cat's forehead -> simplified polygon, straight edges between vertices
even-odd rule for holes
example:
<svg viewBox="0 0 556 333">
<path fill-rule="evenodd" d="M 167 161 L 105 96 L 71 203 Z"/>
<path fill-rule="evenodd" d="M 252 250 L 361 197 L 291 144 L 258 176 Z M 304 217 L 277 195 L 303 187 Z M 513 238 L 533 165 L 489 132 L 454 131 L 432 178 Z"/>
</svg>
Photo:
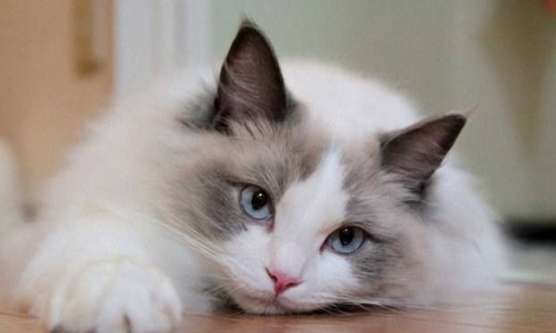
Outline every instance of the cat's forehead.
<svg viewBox="0 0 556 333">
<path fill-rule="evenodd" d="M 323 131 L 301 122 L 295 126 L 275 126 L 271 124 L 259 121 L 242 124 L 234 128 L 235 138 L 223 143 L 220 156 L 224 161 L 223 166 L 232 173 L 241 177 L 244 181 L 258 185 L 270 191 L 274 195 L 280 197 L 291 184 L 305 179 L 315 172 L 330 145 L 330 137 Z"/>
<path fill-rule="evenodd" d="M 289 216 L 287 220 L 295 220 L 295 224 L 300 225 L 306 222 L 324 232 L 346 223 L 369 223 L 378 228 L 384 227 L 376 224 L 384 221 L 383 216 L 394 210 L 404 196 L 405 191 L 393 182 L 381 166 L 380 147 L 378 140 L 372 139 L 347 144 L 332 140 L 321 150 L 309 173 L 306 177 L 297 179 L 289 184 L 278 203 L 278 213 Z"/>
<path fill-rule="evenodd" d="M 375 233 L 378 239 L 391 239 L 402 227 L 400 211 L 407 196 L 407 191 L 386 172 L 381 164 L 380 141 L 372 137 L 364 140 L 347 143 L 330 139 L 321 150 L 310 174 L 303 178 L 299 178 L 289 184 L 277 202 L 277 231 L 284 230 L 289 234 L 305 232 L 313 236 L 317 234 L 324 235 L 343 225 L 357 224 L 364 225 Z"/>
<path fill-rule="evenodd" d="M 379 139 L 371 136 L 361 140 L 344 141 L 340 139 L 329 129 L 309 125 L 301 122 L 295 126 L 276 129 L 265 128 L 266 124 L 254 124 L 251 128 L 243 126 L 243 138 L 249 135 L 249 138 L 235 141 L 235 157 L 229 166 L 234 166 L 235 172 L 243 174 L 247 181 L 263 187 L 272 192 L 276 198 L 281 200 L 286 191 L 294 193 L 305 193 L 308 197 L 324 192 L 344 192 L 351 196 L 355 196 L 376 186 L 374 182 L 379 175 L 380 168 Z"/>
<path fill-rule="evenodd" d="M 346 214 L 346 209 L 349 197 L 344 188 L 345 168 L 342 159 L 342 153 L 333 145 L 323 152 L 319 161 L 311 174 L 307 177 L 291 184 L 278 204 L 277 219 L 283 221 L 277 221 L 277 228 L 284 229 L 294 228 L 325 232 L 342 222 Z"/>
</svg>

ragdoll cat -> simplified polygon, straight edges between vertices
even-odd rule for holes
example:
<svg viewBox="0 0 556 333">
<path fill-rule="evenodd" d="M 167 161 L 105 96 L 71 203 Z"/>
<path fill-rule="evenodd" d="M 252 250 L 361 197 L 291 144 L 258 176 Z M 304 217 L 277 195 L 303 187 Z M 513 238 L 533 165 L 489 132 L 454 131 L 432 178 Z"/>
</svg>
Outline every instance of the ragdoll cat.
<svg viewBox="0 0 556 333">
<path fill-rule="evenodd" d="M 280 66 L 266 38 L 251 24 L 244 22 L 232 44 L 216 83 L 207 88 L 193 72 L 180 72 L 146 92 L 117 104 L 97 121 L 86 139 L 74 150 L 68 164 L 46 189 L 37 219 L 31 223 L 4 222 L 0 256 L 5 298 L 42 319 L 48 327 L 78 332 L 167 332 L 180 323 L 182 313 L 210 312 L 232 306 L 250 313 L 269 314 L 305 312 L 345 305 L 365 306 L 380 305 L 410 307 L 445 302 L 464 291 L 489 285 L 504 262 L 503 248 L 490 210 L 477 195 L 466 175 L 443 161 L 467 120 L 457 113 L 420 121 L 409 101 L 380 84 L 315 62 L 286 62 Z"/>
</svg>

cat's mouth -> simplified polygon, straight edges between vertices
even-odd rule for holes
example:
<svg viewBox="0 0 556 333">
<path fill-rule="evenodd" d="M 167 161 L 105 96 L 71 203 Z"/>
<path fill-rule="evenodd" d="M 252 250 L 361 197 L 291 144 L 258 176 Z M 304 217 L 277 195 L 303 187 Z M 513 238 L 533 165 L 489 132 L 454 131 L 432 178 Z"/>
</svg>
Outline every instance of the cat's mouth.
<svg viewBox="0 0 556 333">
<path fill-rule="evenodd" d="M 312 312 L 321 308 L 325 305 L 321 306 L 301 304 L 282 296 L 270 295 L 266 296 L 260 295 L 253 295 L 246 293 L 235 293 L 232 298 L 233 302 L 244 311 L 248 313 L 268 315 L 272 315 L 287 314 Z"/>
<path fill-rule="evenodd" d="M 233 303 L 239 308 L 247 313 L 266 315 L 274 315 L 287 314 L 311 312 L 316 310 L 315 307 L 308 308 L 307 305 L 298 303 L 285 297 L 268 294 L 269 295 L 254 295 L 249 293 L 236 291 L 233 295 L 229 295 Z"/>
<path fill-rule="evenodd" d="M 280 299 L 274 296 L 257 296 L 249 295 L 244 293 L 242 294 L 237 294 L 233 296 L 234 301 L 240 308 L 249 313 L 262 314 L 282 314 L 290 312 L 295 312 L 295 310 L 286 308 Z"/>
</svg>

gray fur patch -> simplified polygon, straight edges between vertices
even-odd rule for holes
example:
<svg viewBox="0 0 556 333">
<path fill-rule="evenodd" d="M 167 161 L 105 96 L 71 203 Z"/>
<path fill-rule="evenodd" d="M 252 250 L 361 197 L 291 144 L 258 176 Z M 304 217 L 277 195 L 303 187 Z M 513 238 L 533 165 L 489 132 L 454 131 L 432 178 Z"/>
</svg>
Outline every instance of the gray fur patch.
<svg viewBox="0 0 556 333">
<path fill-rule="evenodd" d="M 410 290 L 410 284 L 402 277 L 415 276 L 418 272 L 420 265 L 416 265 L 419 257 L 410 236 L 414 231 L 418 231 L 423 227 L 416 222 L 416 213 L 404 202 L 414 195 L 388 173 L 383 170 L 381 164 L 380 147 L 376 141 L 362 143 L 345 152 L 343 162 L 346 167 L 344 187 L 349 196 L 346 212 L 346 222 L 360 226 L 370 234 L 370 239 L 360 250 L 347 258 L 351 261 L 354 274 L 360 281 L 362 288 L 357 292 L 361 296 L 370 297 L 393 298 L 401 296 Z"/>
<path fill-rule="evenodd" d="M 239 192 L 246 185 L 256 185 L 265 190 L 272 197 L 273 206 L 276 206 L 287 188 L 293 182 L 302 180 L 314 171 L 326 146 L 326 141 L 320 137 L 319 132 L 308 128 L 302 122 L 277 125 L 262 121 L 231 124 L 232 136 L 215 134 L 211 132 L 201 132 L 197 134 L 206 140 L 199 138 L 203 152 L 197 156 L 194 165 L 187 167 L 187 172 L 175 180 L 180 186 L 174 186 L 173 214 L 188 220 L 188 224 L 193 226 L 207 239 L 227 239 L 231 236 L 244 230 L 252 223 L 256 223 L 243 213 L 239 203 Z"/>
</svg>

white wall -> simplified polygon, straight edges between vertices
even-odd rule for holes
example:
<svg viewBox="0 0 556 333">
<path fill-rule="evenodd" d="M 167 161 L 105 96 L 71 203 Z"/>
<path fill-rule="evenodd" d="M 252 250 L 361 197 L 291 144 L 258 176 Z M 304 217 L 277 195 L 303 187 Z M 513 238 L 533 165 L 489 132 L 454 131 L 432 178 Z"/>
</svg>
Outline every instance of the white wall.
<svg viewBox="0 0 556 333">
<path fill-rule="evenodd" d="M 115 88 L 114 95 L 118 97 L 125 96 L 140 88 L 156 74 L 167 71 L 177 65 L 181 66 L 188 65 L 194 66 L 207 64 L 210 57 L 212 48 L 209 41 L 213 39 L 209 34 L 212 25 L 209 21 L 209 2 L 201 0 L 115 0 Z"/>
</svg>

